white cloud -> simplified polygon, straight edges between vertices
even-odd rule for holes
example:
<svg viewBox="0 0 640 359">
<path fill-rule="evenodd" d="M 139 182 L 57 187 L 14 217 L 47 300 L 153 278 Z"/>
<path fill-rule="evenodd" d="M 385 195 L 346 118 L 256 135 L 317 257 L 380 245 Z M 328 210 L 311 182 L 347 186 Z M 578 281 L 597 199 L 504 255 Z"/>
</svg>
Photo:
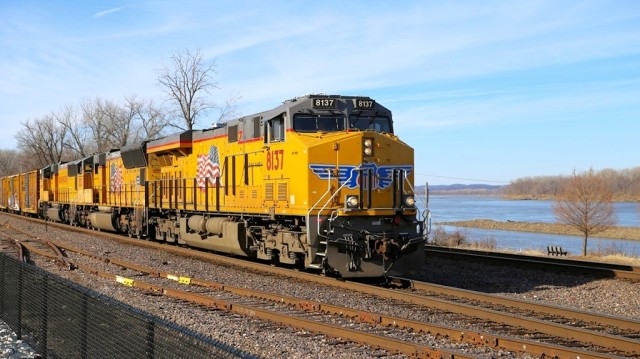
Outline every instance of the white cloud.
<svg viewBox="0 0 640 359">
<path fill-rule="evenodd" d="M 98 12 L 93 15 L 94 18 L 98 18 L 106 16 L 122 10 L 125 7 L 117 7 L 115 8 L 114 8 Z"/>
</svg>

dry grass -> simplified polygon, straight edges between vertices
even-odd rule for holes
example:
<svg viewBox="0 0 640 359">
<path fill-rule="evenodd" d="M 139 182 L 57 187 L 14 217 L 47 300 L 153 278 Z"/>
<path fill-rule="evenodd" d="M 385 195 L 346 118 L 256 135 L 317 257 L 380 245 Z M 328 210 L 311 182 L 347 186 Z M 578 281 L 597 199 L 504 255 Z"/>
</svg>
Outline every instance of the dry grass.
<svg viewBox="0 0 640 359">
<path fill-rule="evenodd" d="M 630 257 L 620 254 L 600 256 L 596 254 L 591 253 L 585 257 L 575 257 L 575 259 L 595 261 L 611 263 L 615 263 L 628 265 L 635 266 L 640 266 L 640 258 L 636 257 Z"/>
</svg>

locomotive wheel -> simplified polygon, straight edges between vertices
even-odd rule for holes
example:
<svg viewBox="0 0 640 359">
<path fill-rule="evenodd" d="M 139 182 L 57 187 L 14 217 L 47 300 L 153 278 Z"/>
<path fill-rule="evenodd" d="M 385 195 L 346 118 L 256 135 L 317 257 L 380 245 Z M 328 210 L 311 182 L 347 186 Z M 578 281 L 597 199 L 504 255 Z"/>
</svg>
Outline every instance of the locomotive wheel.
<svg viewBox="0 0 640 359">
<path fill-rule="evenodd" d="M 304 255 L 300 254 L 297 254 L 296 257 L 294 266 L 293 266 L 295 270 L 302 271 L 305 269 L 305 259 Z"/>
<path fill-rule="evenodd" d="M 279 260 L 280 252 L 276 250 L 273 250 L 272 253 L 270 261 L 271 265 L 277 265 L 281 262 Z"/>
</svg>

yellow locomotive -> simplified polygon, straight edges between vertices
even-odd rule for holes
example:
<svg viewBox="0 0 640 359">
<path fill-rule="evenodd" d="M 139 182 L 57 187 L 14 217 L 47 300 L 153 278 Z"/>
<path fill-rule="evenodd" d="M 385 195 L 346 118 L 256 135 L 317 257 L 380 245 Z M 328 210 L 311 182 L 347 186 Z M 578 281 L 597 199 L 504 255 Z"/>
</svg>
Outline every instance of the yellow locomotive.
<svg viewBox="0 0 640 359">
<path fill-rule="evenodd" d="M 310 95 L 290 100 L 271 110 L 240 118 L 202 130 L 191 130 L 68 163 L 51 165 L 40 171 L 40 190 L 39 213 L 48 219 L 156 240 L 171 242 L 237 255 L 321 270 L 328 274 L 345 277 L 375 277 L 383 275 L 405 275 L 422 268 L 428 213 L 416 209 L 413 185 L 413 149 L 394 136 L 391 112 L 369 97 Z"/>
</svg>

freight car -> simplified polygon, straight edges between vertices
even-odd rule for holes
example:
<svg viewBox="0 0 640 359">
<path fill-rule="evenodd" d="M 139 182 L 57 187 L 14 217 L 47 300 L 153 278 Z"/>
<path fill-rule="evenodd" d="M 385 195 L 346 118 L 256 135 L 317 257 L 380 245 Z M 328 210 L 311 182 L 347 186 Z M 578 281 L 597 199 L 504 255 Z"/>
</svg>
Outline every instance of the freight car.
<svg viewBox="0 0 640 359">
<path fill-rule="evenodd" d="M 191 130 L 66 163 L 52 164 L 37 172 L 39 191 L 38 214 L 47 219 L 102 230 L 114 231 L 145 239 L 169 242 L 241 256 L 281 263 L 343 277 L 376 277 L 386 275 L 406 275 L 422 268 L 429 213 L 418 210 L 413 185 L 413 149 L 393 134 L 392 112 L 369 97 L 324 95 L 309 95 L 289 100 L 271 110 L 240 118 L 202 130 Z M 23 183 L 7 176 L 0 181 L 0 207 L 16 210 L 15 189 L 27 190 Z"/>
</svg>

